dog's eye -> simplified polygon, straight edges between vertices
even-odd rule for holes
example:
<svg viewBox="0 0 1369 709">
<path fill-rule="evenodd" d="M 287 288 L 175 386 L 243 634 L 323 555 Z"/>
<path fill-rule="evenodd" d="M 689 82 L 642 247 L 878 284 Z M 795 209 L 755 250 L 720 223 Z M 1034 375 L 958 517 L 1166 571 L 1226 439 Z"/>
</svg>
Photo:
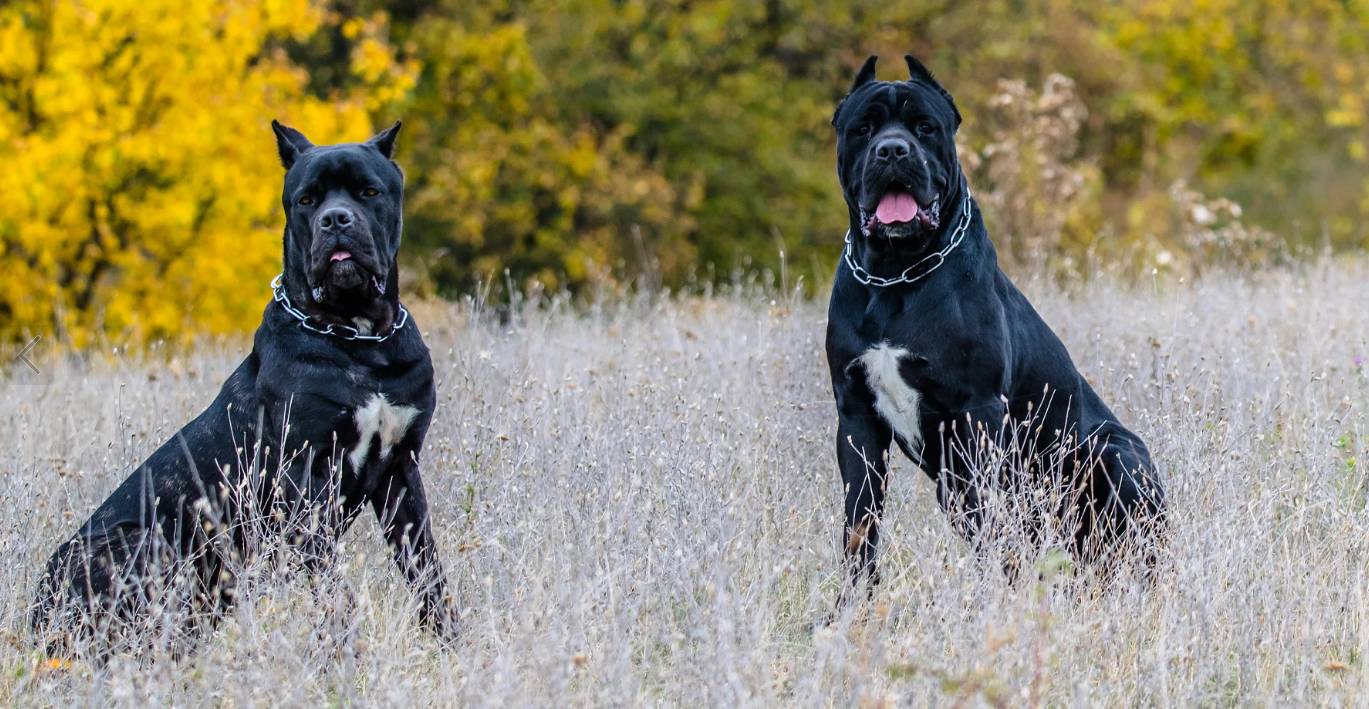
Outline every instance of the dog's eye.
<svg viewBox="0 0 1369 709">
<path fill-rule="evenodd" d="M 936 126 L 929 121 L 923 121 L 917 124 L 916 129 L 917 132 L 922 135 L 929 135 L 935 132 Z"/>
<path fill-rule="evenodd" d="M 362 196 L 367 197 L 374 197 L 380 194 L 379 190 L 372 188 L 367 188 L 361 191 Z"/>
<path fill-rule="evenodd" d="M 298 200 L 298 204 L 306 206 L 314 204 L 314 198 L 309 195 L 302 195 Z"/>
<path fill-rule="evenodd" d="M 867 122 L 862 122 L 856 126 L 855 131 L 856 135 L 860 136 L 864 136 L 870 134 L 871 130 L 871 125 Z"/>
</svg>

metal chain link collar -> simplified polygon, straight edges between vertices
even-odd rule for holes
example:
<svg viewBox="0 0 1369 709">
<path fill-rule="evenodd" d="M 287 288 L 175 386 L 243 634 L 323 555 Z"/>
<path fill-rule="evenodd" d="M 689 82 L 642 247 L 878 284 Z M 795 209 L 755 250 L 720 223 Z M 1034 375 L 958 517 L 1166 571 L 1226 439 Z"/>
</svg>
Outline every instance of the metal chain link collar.
<svg viewBox="0 0 1369 709">
<path fill-rule="evenodd" d="M 402 304 L 398 304 L 399 316 L 395 325 L 384 335 L 372 335 L 364 334 L 356 328 L 348 325 L 330 323 L 321 328 L 311 323 L 311 317 L 294 307 L 285 291 L 282 283 L 283 272 L 274 278 L 271 283 L 275 302 L 280 304 L 287 313 L 296 318 L 303 329 L 314 333 L 336 337 L 348 341 L 383 342 L 387 340 L 396 332 L 404 327 L 408 320 L 409 314 Z"/>
<path fill-rule="evenodd" d="M 942 265 L 949 254 L 961 244 L 971 219 L 971 194 L 967 186 L 961 222 L 952 234 L 950 241 L 942 250 L 927 256 L 905 269 L 897 277 L 887 278 L 874 275 L 856 263 L 853 257 L 851 231 L 846 231 L 843 257 L 856 280 L 865 285 L 883 288 L 904 283 L 913 283 L 929 275 Z M 908 275 L 931 260 L 936 260 L 935 264 L 922 273 L 912 276 Z"/>
</svg>

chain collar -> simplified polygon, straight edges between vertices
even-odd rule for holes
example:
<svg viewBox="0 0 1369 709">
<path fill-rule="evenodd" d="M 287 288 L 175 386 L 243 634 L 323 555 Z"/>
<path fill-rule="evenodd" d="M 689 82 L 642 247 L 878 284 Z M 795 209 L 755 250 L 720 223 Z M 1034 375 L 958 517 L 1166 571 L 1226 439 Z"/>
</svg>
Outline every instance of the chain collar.
<svg viewBox="0 0 1369 709">
<path fill-rule="evenodd" d="M 402 304 L 398 304 L 399 314 L 396 324 L 385 335 L 372 335 L 364 334 L 356 328 L 348 325 L 329 323 L 322 327 L 312 324 L 311 317 L 294 307 L 285 291 L 282 283 L 283 273 L 277 275 L 271 283 L 275 301 L 289 314 L 298 320 L 302 329 L 319 334 L 332 336 L 349 341 L 359 341 L 380 343 L 386 341 L 396 332 L 403 328 L 408 320 L 409 314 Z"/>
<path fill-rule="evenodd" d="M 948 244 L 941 250 L 927 256 L 905 269 L 897 277 L 889 278 L 873 275 L 855 262 L 853 255 L 851 231 L 846 231 L 843 257 L 856 280 L 865 285 L 883 288 L 905 283 L 913 283 L 929 275 L 943 264 L 947 256 L 959 246 L 963 239 L 972 217 L 971 194 L 967 186 L 963 212 L 960 222 L 955 229 Z M 915 275 L 909 275 L 933 259 L 936 263 L 922 272 Z"/>
</svg>

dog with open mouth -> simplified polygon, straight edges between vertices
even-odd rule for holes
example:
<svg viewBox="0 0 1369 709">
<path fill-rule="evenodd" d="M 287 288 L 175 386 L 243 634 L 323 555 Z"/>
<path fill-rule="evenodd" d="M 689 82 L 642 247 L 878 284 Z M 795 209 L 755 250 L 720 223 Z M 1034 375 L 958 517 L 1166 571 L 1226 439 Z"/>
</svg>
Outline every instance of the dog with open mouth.
<svg viewBox="0 0 1369 709">
<path fill-rule="evenodd" d="M 439 561 L 418 459 L 436 403 L 431 359 L 417 326 L 399 300 L 397 256 L 402 230 L 403 174 L 392 159 L 399 123 L 363 143 L 316 146 L 295 129 L 273 122 L 279 156 L 286 170 L 282 198 L 285 214 L 283 273 L 277 277 L 251 352 L 228 378 L 212 404 L 143 462 L 51 557 L 40 585 L 31 623 L 53 653 L 79 640 L 101 642 L 111 626 L 136 626 L 138 617 L 178 579 L 190 576 L 189 618 L 217 621 L 236 597 L 235 573 L 260 545 L 263 529 L 299 551 L 307 570 L 315 571 L 331 563 L 339 539 L 367 507 L 373 510 L 396 562 L 418 598 L 421 623 L 445 638 L 456 632 L 456 618 Z"/>
<path fill-rule="evenodd" d="M 849 212 L 849 229 L 831 294 L 826 349 L 838 414 L 837 459 L 845 487 L 845 526 L 842 540 L 849 580 L 842 601 L 863 577 L 878 583 L 875 553 L 887 486 L 887 452 L 895 444 L 936 483 L 939 504 L 951 514 L 959 532 L 974 541 L 984 521 L 985 479 L 997 480 L 998 490 L 1015 491 L 1055 474 L 1063 480 L 1065 505 L 1057 512 L 1073 529 L 1073 551 L 1084 561 L 1099 560 L 1141 532 L 1160 528 L 1164 507 L 1164 492 L 1144 441 L 1124 426 L 1078 372 L 1063 344 L 998 266 L 995 251 L 956 154 L 955 137 L 962 118 L 951 96 L 919 61 L 908 55 L 909 80 L 892 82 L 875 79 L 875 57 L 869 57 L 834 114 L 838 177 Z M 1003 451 L 1025 453 L 1025 465 L 991 462 Z"/>
</svg>

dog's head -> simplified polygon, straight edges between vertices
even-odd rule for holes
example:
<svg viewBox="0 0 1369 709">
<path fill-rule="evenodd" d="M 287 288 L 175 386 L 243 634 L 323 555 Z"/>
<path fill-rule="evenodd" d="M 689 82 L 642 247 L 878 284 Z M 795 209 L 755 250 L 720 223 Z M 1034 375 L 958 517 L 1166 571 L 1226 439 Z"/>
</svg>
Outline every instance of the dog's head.
<svg viewBox="0 0 1369 709">
<path fill-rule="evenodd" d="M 847 96 L 839 103 L 832 120 L 837 135 L 838 175 L 851 216 L 852 232 L 893 241 L 918 237 L 924 240 L 939 230 L 948 217 L 956 212 L 951 198 L 959 191 L 961 176 L 954 140 L 961 118 L 953 100 L 918 60 L 910 55 L 906 57 L 911 76 L 908 81 L 890 82 L 875 80 L 876 57 L 870 57 L 861 68 Z"/>
<path fill-rule="evenodd" d="M 393 300 L 397 277 L 395 265 L 402 229 L 403 174 L 391 157 L 401 123 L 397 123 L 364 143 L 314 146 L 301 132 L 273 121 L 280 158 L 286 170 L 282 199 L 286 217 L 284 253 L 287 280 L 293 280 L 297 289 L 304 291 L 306 308 L 345 318 L 364 314 L 387 296 Z"/>
</svg>

